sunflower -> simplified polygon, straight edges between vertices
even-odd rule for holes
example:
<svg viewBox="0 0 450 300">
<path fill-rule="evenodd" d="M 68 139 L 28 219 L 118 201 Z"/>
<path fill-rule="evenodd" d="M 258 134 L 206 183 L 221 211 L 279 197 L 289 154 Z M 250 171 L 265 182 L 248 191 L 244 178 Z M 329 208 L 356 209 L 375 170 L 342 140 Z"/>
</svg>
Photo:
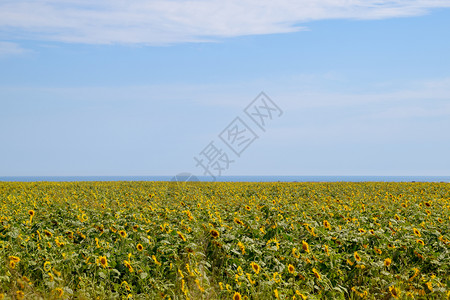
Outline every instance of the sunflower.
<svg viewBox="0 0 450 300">
<path fill-rule="evenodd" d="M 297 250 L 298 249 L 294 248 L 292 250 L 292 255 L 296 258 L 298 259 L 300 256 L 297 252 Z"/>
<path fill-rule="evenodd" d="M 431 202 L 425 202 L 425 206 L 430 207 L 431 207 Z"/>
<path fill-rule="evenodd" d="M 312 270 L 314 274 L 314 275 L 317 279 L 321 280 L 321 276 L 319 272 L 314 268 Z"/>
<path fill-rule="evenodd" d="M 443 220 L 440 218 L 438 218 L 438 222 L 441 223 L 443 223 Z"/>
<path fill-rule="evenodd" d="M 413 231 L 416 236 L 421 237 L 421 234 L 419 230 L 415 228 L 413 228 Z"/>
<path fill-rule="evenodd" d="M 295 267 L 291 264 L 289 264 L 288 267 L 288 271 L 289 273 L 294 274 L 295 270 Z"/>
<path fill-rule="evenodd" d="M 211 228 L 210 233 L 213 238 L 218 238 L 220 234 L 219 233 L 217 230 L 213 229 L 212 230 Z"/>
<path fill-rule="evenodd" d="M 15 262 L 11 260 L 9 263 L 10 268 L 13 269 L 15 268 L 16 264 Z"/>
<path fill-rule="evenodd" d="M 361 261 L 361 259 L 360 255 L 356 252 L 354 252 L 354 257 L 356 261 Z"/>
<path fill-rule="evenodd" d="M 138 225 L 133 225 L 133 227 L 132 227 L 134 231 L 137 231 L 139 227 Z"/>
<path fill-rule="evenodd" d="M 44 230 L 44 234 L 48 237 L 52 237 L 53 234 L 49 231 L 48 230 Z"/>
<path fill-rule="evenodd" d="M 24 292 L 19 290 L 16 292 L 16 298 L 19 300 L 25 299 L 24 298 Z"/>
<path fill-rule="evenodd" d="M 51 263 L 48 261 L 47 260 L 44 264 L 44 269 L 45 271 L 49 271 L 51 268 Z"/>
<path fill-rule="evenodd" d="M 233 300 L 241 300 L 242 298 L 240 293 L 239 292 L 235 292 L 235 294 L 233 296 Z"/>
<path fill-rule="evenodd" d="M 304 241 L 302 241 L 302 248 L 305 252 L 309 253 L 310 252 L 308 243 Z"/>
<path fill-rule="evenodd" d="M 124 260 L 123 262 L 124 264 L 128 269 L 130 273 L 134 272 L 134 270 L 130 263 L 128 261 Z"/>
<path fill-rule="evenodd" d="M 245 254 L 245 247 L 243 243 L 239 241 L 238 243 L 238 247 L 239 247 L 243 255 Z"/>
<path fill-rule="evenodd" d="M 386 266 L 390 266 L 392 262 L 393 261 L 389 258 L 386 258 L 384 261 L 384 265 Z"/>
<path fill-rule="evenodd" d="M 301 293 L 299 292 L 301 291 L 296 290 L 295 292 L 300 298 L 300 300 L 306 300 L 307 298 L 307 296 L 306 296 Z"/>
<path fill-rule="evenodd" d="M 152 255 L 152 259 L 154 260 L 155 264 L 159 265 L 160 267 L 161 265 L 161 264 L 157 259 L 155 255 Z"/>
<path fill-rule="evenodd" d="M 357 230 L 361 233 L 365 233 L 367 231 L 365 230 L 361 228 L 360 228 Z"/>
<path fill-rule="evenodd" d="M 418 239 L 415 241 L 423 246 L 425 245 L 424 241 L 420 239 Z"/>
<path fill-rule="evenodd" d="M 251 210 L 251 207 L 248 205 L 246 205 L 245 208 L 248 212 L 249 211 Z"/>
<path fill-rule="evenodd" d="M 128 284 L 127 281 L 123 281 L 121 284 L 121 286 L 122 286 L 128 291 L 132 290 L 131 289 Z"/>
<path fill-rule="evenodd" d="M 401 293 L 400 291 L 393 286 L 391 286 L 390 285 L 389 290 L 391 294 L 394 298 L 398 299 Z"/>
<path fill-rule="evenodd" d="M 144 248 L 141 244 L 137 244 L 136 248 L 137 248 L 138 251 L 142 251 Z"/>
<path fill-rule="evenodd" d="M 63 296 L 64 292 L 65 291 L 61 288 L 56 288 L 55 291 L 56 296 L 59 298 L 61 298 Z"/>
<path fill-rule="evenodd" d="M 329 222 L 326 220 L 324 220 L 323 223 L 324 227 L 327 229 L 331 230 L 331 226 Z"/>
<path fill-rule="evenodd" d="M 235 217 L 234 220 L 234 221 L 236 224 L 244 226 L 244 223 L 239 219 Z"/>
<path fill-rule="evenodd" d="M 33 210 L 29 210 L 28 212 L 31 217 L 33 217 L 35 215 L 35 211 Z"/>
<path fill-rule="evenodd" d="M 20 258 L 16 256 L 9 256 L 9 260 L 15 262 L 16 263 L 20 262 Z"/>
<path fill-rule="evenodd" d="M 257 263 L 253 262 L 252 261 L 251 266 L 253 271 L 257 274 L 259 273 L 261 269 L 259 265 Z"/>
<path fill-rule="evenodd" d="M 98 261 L 103 268 L 106 268 L 108 265 L 107 258 L 104 256 L 100 256 L 98 259 Z"/>
<path fill-rule="evenodd" d="M 179 231 L 177 231 L 177 233 L 181 240 L 182 239 L 185 243 L 186 239 L 185 236 Z"/>
<path fill-rule="evenodd" d="M 281 275 L 277 272 L 276 271 L 273 275 L 273 280 L 277 283 L 279 283 L 281 280 Z"/>
<path fill-rule="evenodd" d="M 126 238 L 127 237 L 127 233 L 123 230 L 121 230 L 118 232 L 119 234 L 122 238 Z"/>
</svg>

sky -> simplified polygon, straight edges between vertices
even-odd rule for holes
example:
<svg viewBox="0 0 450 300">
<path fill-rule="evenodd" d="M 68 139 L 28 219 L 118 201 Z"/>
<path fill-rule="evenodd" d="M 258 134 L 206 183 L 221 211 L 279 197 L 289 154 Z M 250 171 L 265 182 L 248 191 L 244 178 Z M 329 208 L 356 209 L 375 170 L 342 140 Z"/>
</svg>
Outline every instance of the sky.
<svg viewBox="0 0 450 300">
<path fill-rule="evenodd" d="M 129 176 L 174 175 L 184 171 L 199 175 L 305 175 L 450 176 L 450 0 L 364 0 L 284 0 L 276 1 L 232 0 L 228 1 L 140 0 L 0 0 L 0 176 Z"/>
</svg>

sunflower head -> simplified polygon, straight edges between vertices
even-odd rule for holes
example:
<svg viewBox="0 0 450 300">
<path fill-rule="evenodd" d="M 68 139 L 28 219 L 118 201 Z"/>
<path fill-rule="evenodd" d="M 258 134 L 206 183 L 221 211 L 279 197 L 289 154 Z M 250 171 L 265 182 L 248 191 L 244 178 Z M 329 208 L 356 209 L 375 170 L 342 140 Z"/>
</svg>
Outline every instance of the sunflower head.
<svg viewBox="0 0 450 300">
<path fill-rule="evenodd" d="M 120 230 L 119 233 L 119 235 L 123 238 L 127 237 L 127 233 L 123 230 Z"/>
<path fill-rule="evenodd" d="M 390 266 L 392 262 L 393 261 L 389 258 L 386 258 L 384 261 L 384 265 L 386 266 Z"/>
<path fill-rule="evenodd" d="M 309 246 L 307 242 L 303 241 L 302 242 L 302 248 L 304 251 L 309 253 L 310 249 L 309 251 Z"/>
<path fill-rule="evenodd" d="M 142 251 L 144 248 L 141 244 L 137 244 L 136 248 L 137 248 L 138 251 Z"/>
<path fill-rule="evenodd" d="M 314 274 L 315 277 L 320 280 L 321 278 L 321 276 L 319 272 L 314 268 L 312 270 Z"/>
<path fill-rule="evenodd" d="M 213 238 L 218 238 L 219 236 L 219 232 L 217 230 L 213 229 L 212 230 L 211 228 L 210 233 Z"/>
<path fill-rule="evenodd" d="M 34 216 L 35 215 L 35 211 L 33 210 L 29 210 L 28 212 L 30 216 Z"/>
<path fill-rule="evenodd" d="M 235 294 L 233 296 L 233 300 L 241 300 L 242 298 L 240 293 L 239 292 L 235 292 Z"/>
<path fill-rule="evenodd" d="M 289 264 L 288 267 L 288 272 L 292 274 L 295 272 L 295 267 L 291 264 Z"/>
<path fill-rule="evenodd" d="M 356 261 L 361 261 L 361 259 L 360 255 L 356 252 L 354 252 L 354 257 Z"/>
<path fill-rule="evenodd" d="M 98 261 L 103 268 L 106 268 L 108 265 L 107 258 L 104 256 L 100 256 L 98 260 Z"/>
<path fill-rule="evenodd" d="M 251 266 L 253 271 L 257 274 L 259 273 L 261 268 L 260 267 L 257 263 L 253 262 L 252 261 Z"/>
</svg>

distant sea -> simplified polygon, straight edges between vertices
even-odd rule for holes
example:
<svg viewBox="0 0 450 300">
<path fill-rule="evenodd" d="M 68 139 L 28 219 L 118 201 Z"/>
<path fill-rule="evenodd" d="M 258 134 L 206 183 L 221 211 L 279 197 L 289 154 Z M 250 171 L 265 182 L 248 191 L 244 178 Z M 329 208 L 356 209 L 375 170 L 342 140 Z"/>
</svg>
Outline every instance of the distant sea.
<svg viewBox="0 0 450 300">
<path fill-rule="evenodd" d="M 446 182 L 450 182 L 450 176 L 220 176 L 215 180 L 222 182 Z M 63 182 L 86 181 L 169 181 L 173 180 L 173 176 L 21 176 L 17 177 L 0 177 L 0 181 L 17 182 L 38 182 L 42 181 L 51 182 Z M 210 176 L 196 176 L 201 181 L 212 181 Z"/>
</svg>

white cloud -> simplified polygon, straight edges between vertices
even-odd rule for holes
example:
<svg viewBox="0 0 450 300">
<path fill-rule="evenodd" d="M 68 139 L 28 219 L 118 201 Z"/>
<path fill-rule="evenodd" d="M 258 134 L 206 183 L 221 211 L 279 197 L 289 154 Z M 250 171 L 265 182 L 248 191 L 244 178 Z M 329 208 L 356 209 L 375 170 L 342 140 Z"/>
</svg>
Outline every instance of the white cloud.
<svg viewBox="0 0 450 300">
<path fill-rule="evenodd" d="M 10 42 L 4 42 L 0 41 L 0 58 L 3 57 L 7 56 L 14 55 L 22 54 L 28 51 L 28 50 L 21 48 L 18 44 Z"/>
<path fill-rule="evenodd" d="M 281 0 L 277 1 L 261 0 L 230 0 L 226 1 L 212 0 L 135 0 L 131 1 L 119 0 L 100 0 L 94 1 L 78 0 L 5 0 L 0 3 L 0 30 L 15 37 L 94 44 L 122 43 L 129 44 L 162 44 L 184 42 L 211 41 L 219 38 L 249 35 L 293 32 L 305 29 L 301 24 L 314 20 L 335 19 L 378 19 L 419 15 L 427 13 L 431 8 L 450 7 L 450 0 L 324 0 L 320 1 L 302 0 Z"/>
</svg>

